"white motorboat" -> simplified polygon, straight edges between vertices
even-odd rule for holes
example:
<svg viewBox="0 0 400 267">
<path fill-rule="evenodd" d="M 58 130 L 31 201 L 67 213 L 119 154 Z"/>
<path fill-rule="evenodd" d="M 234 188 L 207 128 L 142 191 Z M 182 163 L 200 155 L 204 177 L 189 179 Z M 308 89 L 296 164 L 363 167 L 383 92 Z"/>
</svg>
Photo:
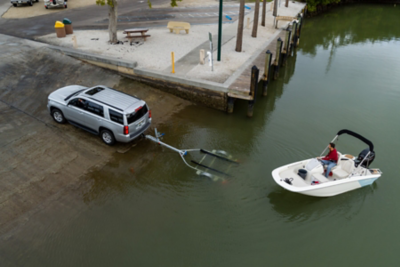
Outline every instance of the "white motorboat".
<svg viewBox="0 0 400 267">
<path fill-rule="evenodd" d="M 285 189 L 294 192 L 306 195 L 320 197 L 327 197 L 336 195 L 360 188 L 371 184 L 380 177 L 382 173 L 380 169 L 371 169 L 370 165 L 375 158 L 374 146 L 371 141 L 356 133 L 348 130 L 340 130 L 332 141 L 333 144 L 341 134 L 347 134 L 357 138 L 367 144 L 370 147 L 365 149 L 356 157 L 348 154 L 342 154 L 338 151 L 338 161 L 336 166 L 332 168 L 330 175 L 326 178 L 324 174 L 324 167 L 321 161 L 316 158 L 309 159 L 289 164 L 278 168 L 272 171 L 272 175 L 276 183 Z M 322 157 L 328 147 L 328 145 L 321 154 Z"/>
</svg>

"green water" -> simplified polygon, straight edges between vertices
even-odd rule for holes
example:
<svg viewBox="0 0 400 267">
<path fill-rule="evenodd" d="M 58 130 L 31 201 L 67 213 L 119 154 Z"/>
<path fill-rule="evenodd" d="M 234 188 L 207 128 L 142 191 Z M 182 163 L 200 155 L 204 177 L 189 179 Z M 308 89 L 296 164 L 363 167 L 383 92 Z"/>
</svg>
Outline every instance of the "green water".
<svg viewBox="0 0 400 267">
<path fill-rule="evenodd" d="M 9 266 L 397 266 L 400 217 L 400 179 L 396 173 L 399 167 L 400 61 L 400 7 L 372 5 L 357 5 L 337 8 L 319 17 L 306 20 L 297 52 L 289 59 L 278 80 L 270 84 L 268 96 L 257 100 L 253 119 L 246 118 L 246 102 L 237 102 L 232 115 L 197 106 L 191 106 L 176 115 L 159 129 L 166 133 L 164 141 L 176 147 L 191 148 L 224 149 L 240 159 L 241 165 L 230 169 L 234 176 L 215 182 L 199 177 L 185 165 L 176 153 L 163 149 L 148 141 L 139 143 L 134 152 L 119 155 L 103 169 L 92 172 L 85 179 L 91 184 L 90 188 L 78 189 L 78 198 L 73 204 L 79 212 L 69 213 L 61 209 L 49 213 L 14 237 L 2 242 L 0 253 Z M 286 191 L 276 185 L 271 176 L 271 170 L 285 164 L 318 155 L 340 129 L 350 129 L 363 135 L 375 144 L 376 158 L 372 166 L 382 169 L 384 175 L 372 185 L 331 198 L 313 198 Z M 367 146 L 349 136 L 342 136 L 336 146 L 340 152 L 356 155 Z M 150 152 L 153 158 L 144 160 L 144 167 L 132 171 L 132 162 L 140 160 L 135 155 Z"/>
</svg>

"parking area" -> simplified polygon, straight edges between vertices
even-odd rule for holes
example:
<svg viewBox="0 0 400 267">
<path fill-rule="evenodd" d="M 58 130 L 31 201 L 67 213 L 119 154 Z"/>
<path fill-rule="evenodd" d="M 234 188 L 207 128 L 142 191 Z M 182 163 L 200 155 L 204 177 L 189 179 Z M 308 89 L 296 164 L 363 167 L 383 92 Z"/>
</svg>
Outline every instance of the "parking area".
<svg viewBox="0 0 400 267">
<path fill-rule="evenodd" d="M 87 64 L 46 48 L 46 45 L 3 35 L 0 35 L 0 191 L 0 236 L 13 228 L 19 223 L 23 223 L 27 216 L 22 216 L 40 208 L 42 204 L 52 198 L 65 188 L 75 185 L 79 182 L 79 178 L 92 168 L 100 167 L 112 158 L 115 153 L 123 153 L 130 149 L 136 143 L 121 144 L 111 147 L 104 144 L 99 137 L 79 129 L 69 124 L 61 125 L 53 121 L 46 108 L 48 94 L 57 88 L 72 84 L 79 84 L 87 86 L 102 84 L 135 95 L 145 100 L 152 110 L 153 124 L 149 131 L 189 104 L 188 102 L 142 84 L 136 83 L 126 79 L 110 71 Z"/>
</svg>

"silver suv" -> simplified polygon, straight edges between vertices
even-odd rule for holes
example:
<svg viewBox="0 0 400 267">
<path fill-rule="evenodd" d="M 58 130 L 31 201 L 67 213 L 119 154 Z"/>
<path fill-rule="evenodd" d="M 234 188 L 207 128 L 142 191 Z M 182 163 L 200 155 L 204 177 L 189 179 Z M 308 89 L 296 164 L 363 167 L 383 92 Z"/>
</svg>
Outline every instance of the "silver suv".
<svg viewBox="0 0 400 267">
<path fill-rule="evenodd" d="M 64 123 L 67 121 L 72 124 L 83 129 L 100 136 L 107 145 L 113 145 L 116 141 L 123 142 L 127 142 L 131 141 L 139 136 L 149 128 L 151 123 L 151 111 L 144 101 L 135 97 L 107 87 L 101 85 L 89 88 L 77 85 L 71 85 L 59 89 L 49 94 L 47 107 L 54 120 L 58 123 Z"/>
</svg>

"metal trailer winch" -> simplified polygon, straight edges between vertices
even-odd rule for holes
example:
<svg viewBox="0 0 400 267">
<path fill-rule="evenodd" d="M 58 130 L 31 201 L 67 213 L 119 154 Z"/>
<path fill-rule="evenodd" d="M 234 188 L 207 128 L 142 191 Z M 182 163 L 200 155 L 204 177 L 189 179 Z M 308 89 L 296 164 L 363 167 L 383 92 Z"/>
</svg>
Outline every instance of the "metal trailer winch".
<svg viewBox="0 0 400 267">
<path fill-rule="evenodd" d="M 149 135 L 145 135 L 145 138 L 165 147 L 170 149 L 178 153 L 182 159 L 185 164 L 190 168 L 196 171 L 197 176 L 198 175 L 207 177 L 216 182 L 222 175 L 227 177 L 231 176 L 229 173 L 230 168 L 235 165 L 239 165 L 239 162 L 231 158 L 233 157 L 222 150 L 215 150 L 209 151 L 202 149 L 178 149 L 167 144 L 159 140 L 165 135 L 163 133 L 159 133 L 156 127 L 155 132 L 155 137 Z M 202 154 L 204 154 L 199 161 L 192 159 L 189 161 L 193 164 L 189 164 L 184 157 L 193 152 L 199 152 Z M 219 164 L 225 166 L 224 170 L 217 169 L 216 165 L 221 162 L 225 164 Z"/>
</svg>

